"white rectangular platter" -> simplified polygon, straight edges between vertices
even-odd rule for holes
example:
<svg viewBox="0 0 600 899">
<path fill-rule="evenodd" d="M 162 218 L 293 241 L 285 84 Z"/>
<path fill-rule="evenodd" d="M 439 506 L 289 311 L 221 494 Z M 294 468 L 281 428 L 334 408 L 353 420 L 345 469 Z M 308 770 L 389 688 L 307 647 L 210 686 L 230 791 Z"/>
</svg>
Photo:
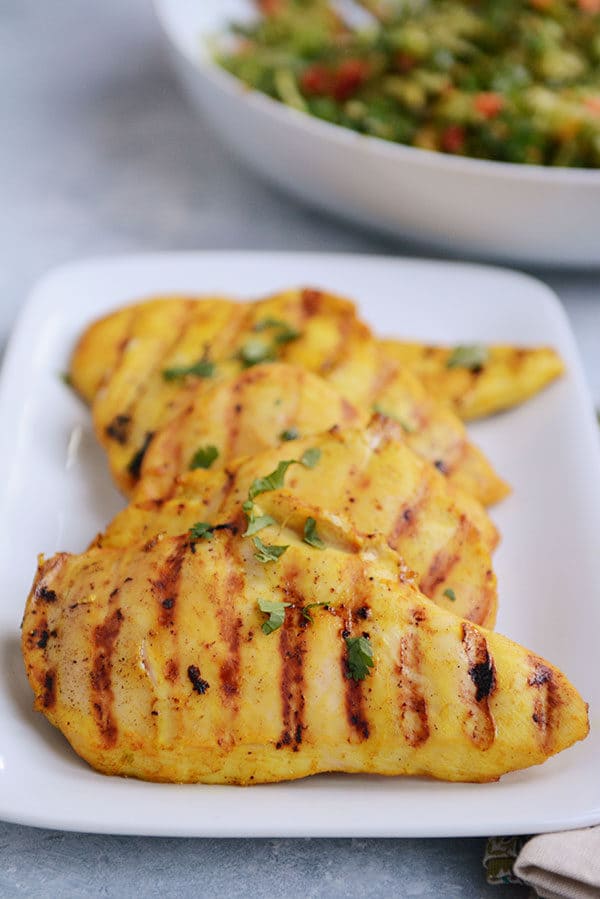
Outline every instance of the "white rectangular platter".
<svg viewBox="0 0 600 899">
<path fill-rule="evenodd" d="M 77 263 L 52 272 L 36 287 L 19 321 L 6 357 L 0 390 L 0 502 L 2 601 L 0 605 L 0 817 L 15 822 L 80 831 L 177 836 L 457 836 L 539 832 L 600 823 L 600 564 L 600 457 L 596 425 L 575 344 L 561 305 L 545 285 L 517 273 L 485 267 L 374 257 L 303 254 L 190 253 L 126 257 Z M 87 766 L 40 714 L 34 713 L 19 648 L 19 625 L 38 552 L 81 551 L 124 503 L 110 482 L 104 455 L 95 444 L 88 412 L 60 379 L 76 337 L 89 322 L 118 305 L 160 293 L 227 293 L 245 300 L 290 286 L 318 286 L 357 299 L 363 315 L 379 333 L 451 343 L 480 341 L 554 345 L 566 360 L 568 375 L 522 407 L 472 426 L 472 434 L 515 490 L 493 513 L 504 537 L 496 558 L 500 589 L 499 630 L 561 666 L 590 704 L 590 738 L 540 767 L 507 776 L 496 784 L 449 784 L 423 779 L 325 775 L 293 783 L 251 787 L 159 785 L 102 776 Z"/>
</svg>

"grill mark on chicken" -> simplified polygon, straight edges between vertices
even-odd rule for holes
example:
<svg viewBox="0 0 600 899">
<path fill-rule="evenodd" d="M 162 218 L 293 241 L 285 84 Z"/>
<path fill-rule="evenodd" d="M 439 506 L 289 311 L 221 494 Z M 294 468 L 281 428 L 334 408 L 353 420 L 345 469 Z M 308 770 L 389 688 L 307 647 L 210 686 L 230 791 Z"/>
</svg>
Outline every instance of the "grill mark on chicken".
<svg viewBox="0 0 600 899">
<path fill-rule="evenodd" d="M 43 684 L 43 690 L 41 699 L 41 703 L 44 709 L 53 709 L 56 705 L 56 671 L 52 669 L 45 673 Z"/>
<path fill-rule="evenodd" d="M 527 682 L 529 687 L 535 690 L 532 719 L 536 726 L 544 750 L 548 751 L 552 743 L 555 717 L 557 709 L 560 704 L 560 690 L 549 667 L 532 658 L 532 672 Z"/>
<path fill-rule="evenodd" d="M 117 414 L 105 428 L 105 433 L 107 437 L 115 441 L 121 445 L 126 445 L 129 439 L 131 423 L 131 416 L 124 414 Z"/>
<path fill-rule="evenodd" d="M 182 565 L 188 548 L 187 537 L 181 536 L 178 542 L 176 548 L 161 566 L 156 580 L 151 580 L 152 590 L 158 604 L 158 624 L 174 633 L 173 629 L 175 621 L 176 609 Z"/>
<path fill-rule="evenodd" d="M 184 336 L 187 328 L 196 308 L 196 301 L 187 299 L 184 303 L 182 319 L 173 341 L 166 347 L 155 361 L 153 369 L 146 374 L 144 378 L 138 380 L 133 395 L 126 409 L 120 414 L 129 417 L 132 425 L 136 420 L 136 412 L 143 398 L 145 398 L 152 386 L 153 376 L 158 373 L 164 366 L 165 359 L 174 351 Z M 131 321 L 125 344 L 111 373 L 107 375 L 107 383 L 114 374 L 123 363 L 126 346 L 135 335 L 136 316 L 134 315 Z M 149 442 L 148 435 L 155 423 L 146 422 L 152 426 L 146 434 L 142 448 L 137 451 L 147 450 Z M 137 476 L 130 472 L 136 481 L 139 476 L 139 470 Z M 143 455 L 139 463 L 140 470 L 143 459 Z"/>
<path fill-rule="evenodd" d="M 355 325 L 355 320 L 352 314 L 348 313 L 338 318 L 338 330 L 339 336 L 337 344 L 326 358 L 322 362 L 319 367 L 318 373 L 326 377 L 329 374 L 342 366 L 351 353 L 351 343 L 348 339 Z"/>
<path fill-rule="evenodd" d="M 419 588 L 427 597 L 432 597 L 440 584 L 447 580 L 452 570 L 461 558 L 462 547 L 466 536 L 471 527 L 465 515 L 461 515 L 458 526 L 446 546 L 435 555 L 426 574 L 419 583 Z"/>
<path fill-rule="evenodd" d="M 221 690 L 225 701 L 233 706 L 235 714 L 239 709 L 241 635 L 242 619 L 240 615 L 235 613 L 235 605 L 230 598 L 244 595 L 245 586 L 244 569 L 236 549 L 238 545 L 230 532 L 227 541 L 224 545 L 224 552 L 228 565 L 228 570 L 223 591 L 217 591 L 217 597 L 222 597 L 224 601 L 218 604 L 218 619 L 220 636 L 229 649 L 229 657 L 221 664 L 219 673 L 221 684 Z"/>
<path fill-rule="evenodd" d="M 318 290 L 310 288 L 302 289 L 301 296 L 302 311 L 306 320 L 319 314 L 323 303 L 324 296 L 322 292 Z"/>
<path fill-rule="evenodd" d="M 435 462 L 436 467 L 447 477 L 451 476 L 462 464 L 469 447 L 467 439 L 464 435 L 463 437 L 444 449 L 440 459 Z"/>
<path fill-rule="evenodd" d="M 114 694 L 112 688 L 112 654 L 119 634 L 123 619 L 122 609 L 118 608 L 109 612 L 103 623 L 94 628 L 94 644 L 97 650 L 94 658 L 90 677 L 91 681 L 93 714 L 104 742 L 107 748 L 115 746 L 117 742 L 118 730 L 113 714 Z"/>
<path fill-rule="evenodd" d="M 38 648 L 36 649 L 46 650 L 49 638 L 57 636 L 57 632 L 54 628 L 51 632 L 48 628 L 48 622 L 46 617 L 42 616 L 38 621 L 36 626 L 27 636 L 27 644 L 29 649 Z"/>
<path fill-rule="evenodd" d="M 412 620 L 400 642 L 399 655 L 396 670 L 399 676 L 398 683 L 402 732 L 407 743 L 414 748 L 426 742 L 430 735 L 427 706 L 427 702 L 420 685 L 423 656 L 418 629 L 427 617 L 422 609 L 413 611 Z"/>
<path fill-rule="evenodd" d="M 351 677 L 347 659 L 347 645 L 345 641 L 347 637 L 366 635 L 364 628 L 363 608 L 368 608 L 368 588 L 364 580 L 364 575 L 353 559 L 352 575 L 353 585 L 352 594 L 355 598 L 351 606 L 344 610 L 343 624 L 340 633 L 342 650 L 341 659 L 342 674 L 345 682 L 345 703 L 347 719 L 351 729 L 351 742 L 367 740 L 370 735 L 370 726 L 366 713 L 363 681 L 356 681 Z"/>
<path fill-rule="evenodd" d="M 107 386 L 110 380 L 121 364 L 126 350 L 131 338 L 138 310 L 135 306 L 130 307 L 126 322 L 123 329 L 123 337 L 118 341 L 112 367 L 107 367 L 101 377 L 99 383 L 96 384 L 94 393 L 92 399 L 96 397 L 100 390 Z"/>
<path fill-rule="evenodd" d="M 395 519 L 387 539 L 388 545 L 396 551 L 403 537 L 412 532 L 418 527 L 418 519 L 421 512 L 429 499 L 430 494 L 428 481 L 422 480 L 419 484 L 416 491 L 410 499 L 402 505 Z"/>
<path fill-rule="evenodd" d="M 489 704 L 489 699 L 494 693 L 497 686 L 494 662 L 489 652 L 485 636 L 469 623 L 462 622 L 462 642 L 468 664 L 468 674 L 471 682 L 470 686 L 464 685 L 463 698 L 468 707 L 464 723 L 465 732 L 477 747 L 482 750 L 490 749 L 495 739 L 496 731 L 495 722 Z"/>
<path fill-rule="evenodd" d="M 301 611 L 307 603 L 302 593 L 296 589 L 295 581 L 298 572 L 288 571 L 283 585 L 284 601 L 292 603 L 296 608 L 286 608 L 284 622 L 280 630 L 279 647 L 281 658 L 281 671 L 280 688 L 282 704 L 282 733 L 276 745 L 277 750 L 287 745 L 297 752 L 303 740 L 303 733 L 306 727 L 304 720 L 305 707 L 304 686 L 304 657 L 307 651 L 303 616 Z"/>
<path fill-rule="evenodd" d="M 244 409 L 243 401 L 241 396 L 243 380 L 239 380 L 232 391 L 229 403 L 225 415 L 225 436 L 223 454 L 225 459 L 230 459 L 234 457 L 234 447 L 238 439 L 240 431 L 240 419 Z"/>
<path fill-rule="evenodd" d="M 368 395 L 371 405 L 376 404 L 378 400 L 384 392 L 395 380 L 397 376 L 399 366 L 395 361 L 384 358 L 379 365 L 375 368 Z"/>
</svg>

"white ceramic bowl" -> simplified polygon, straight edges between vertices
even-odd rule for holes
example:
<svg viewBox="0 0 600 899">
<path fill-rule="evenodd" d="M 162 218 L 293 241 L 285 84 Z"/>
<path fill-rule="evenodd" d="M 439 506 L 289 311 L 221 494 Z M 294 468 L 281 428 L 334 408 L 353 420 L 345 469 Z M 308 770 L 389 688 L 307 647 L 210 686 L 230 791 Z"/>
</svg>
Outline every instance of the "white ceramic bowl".
<svg viewBox="0 0 600 899">
<path fill-rule="evenodd" d="M 264 176 L 303 200 L 385 231 L 455 252 L 534 264 L 589 267 L 600 266 L 600 170 L 554 169 L 467 159 L 412 148 L 361 135 L 294 110 L 242 85 L 212 61 L 206 40 L 224 31 L 228 22 L 248 16 L 251 4 L 242 0 L 154 0 L 157 13 L 168 39 L 178 72 L 194 103 L 236 154 Z"/>
</svg>

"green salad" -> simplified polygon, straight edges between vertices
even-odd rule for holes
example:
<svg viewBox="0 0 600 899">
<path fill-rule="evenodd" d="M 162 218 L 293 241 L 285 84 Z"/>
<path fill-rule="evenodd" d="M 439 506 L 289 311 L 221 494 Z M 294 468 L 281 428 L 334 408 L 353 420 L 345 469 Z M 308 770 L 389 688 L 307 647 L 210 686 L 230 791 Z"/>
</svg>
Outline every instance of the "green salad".
<svg viewBox="0 0 600 899">
<path fill-rule="evenodd" d="M 255 22 L 231 25 L 227 52 L 220 52 L 217 62 L 248 85 L 302 112 L 368 135 L 416 147 L 458 155 L 525 164 L 600 168 L 600 0 L 352 0 L 258 0 Z"/>
</svg>

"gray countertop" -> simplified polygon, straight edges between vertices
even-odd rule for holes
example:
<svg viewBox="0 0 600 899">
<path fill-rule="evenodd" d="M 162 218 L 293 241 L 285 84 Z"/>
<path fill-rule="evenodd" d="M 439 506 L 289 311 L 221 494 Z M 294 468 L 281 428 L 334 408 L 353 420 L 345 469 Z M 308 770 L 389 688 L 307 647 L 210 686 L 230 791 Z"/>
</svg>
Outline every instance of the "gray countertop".
<svg viewBox="0 0 600 899">
<path fill-rule="evenodd" d="M 239 166 L 188 109 L 169 71 L 149 4 L 139 0 L 107 0 L 97 5 L 85 0 L 1 0 L 0 57 L 3 90 L 0 102 L 2 202 L 0 206 L 0 235 L 4 259 L 0 271 L 0 338 L 4 343 L 20 305 L 34 281 L 51 266 L 80 257 L 144 250 L 221 248 L 325 250 L 406 253 L 407 248 L 315 213 L 274 192 Z M 486 887 L 481 864 L 484 840 L 184 840 L 111 837 L 59 833 L 0 823 L 0 896 L 233 896 L 382 897 L 519 897 L 520 888 Z M 537 273 L 559 293 L 574 327 L 597 406 L 600 397 L 600 273 Z"/>
</svg>

